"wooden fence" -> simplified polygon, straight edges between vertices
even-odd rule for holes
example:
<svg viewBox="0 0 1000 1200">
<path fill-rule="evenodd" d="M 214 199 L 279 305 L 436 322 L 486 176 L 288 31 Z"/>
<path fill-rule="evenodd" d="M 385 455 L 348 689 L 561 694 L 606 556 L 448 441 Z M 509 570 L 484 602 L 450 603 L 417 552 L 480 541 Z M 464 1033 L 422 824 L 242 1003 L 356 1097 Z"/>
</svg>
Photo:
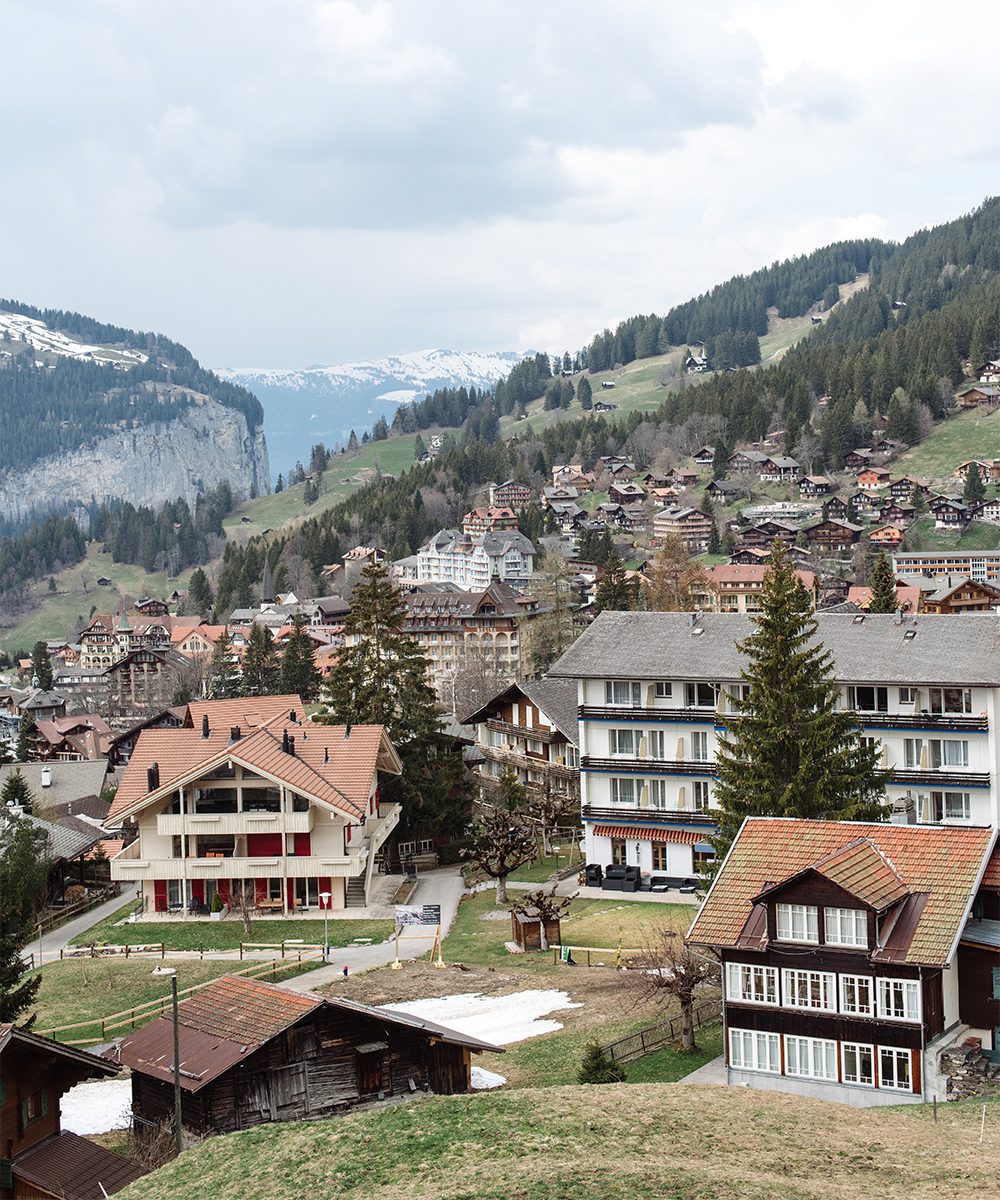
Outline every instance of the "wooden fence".
<svg viewBox="0 0 1000 1200">
<path fill-rule="evenodd" d="M 679 1015 L 656 1025 L 644 1028 L 630 1035 L 604 1046 L 605 1053 L 616 1063 L 628 1063 L 676 1043 L 680 1037 L 682 1026 L 682 1019 Z M 721 1001 L 711 1000 L 703 1002 L 695 1007 L 693 1014 L 695 1028 L 712 1025 L 722 1020 Z"/>
</svg>

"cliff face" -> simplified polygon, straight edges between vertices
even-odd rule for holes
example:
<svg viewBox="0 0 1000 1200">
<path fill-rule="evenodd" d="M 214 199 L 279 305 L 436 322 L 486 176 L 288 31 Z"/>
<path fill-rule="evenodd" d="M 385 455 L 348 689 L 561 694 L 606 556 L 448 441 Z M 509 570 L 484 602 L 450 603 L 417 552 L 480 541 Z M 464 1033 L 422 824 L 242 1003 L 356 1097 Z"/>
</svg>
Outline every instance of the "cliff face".
<svg viewBox="0 0 1000 1200">
<path fill-rule="evenodd" d="M 201 396 L 183 414 L 174 420 L 110 434 L 86 448 L 43 458 L 24 470 L 14 471 L 0 479 L 0 518 L 15 520 L 53 510 L 64 510 L 77 501 L 120 499 L 154 507 L 180 497 L 192 505 L 200 493 L 228 480 L 235 495 L 243 497 L 270 492 L 268 454 L 262 428 L 251 434 L 244 414 Z"/>
</svg>

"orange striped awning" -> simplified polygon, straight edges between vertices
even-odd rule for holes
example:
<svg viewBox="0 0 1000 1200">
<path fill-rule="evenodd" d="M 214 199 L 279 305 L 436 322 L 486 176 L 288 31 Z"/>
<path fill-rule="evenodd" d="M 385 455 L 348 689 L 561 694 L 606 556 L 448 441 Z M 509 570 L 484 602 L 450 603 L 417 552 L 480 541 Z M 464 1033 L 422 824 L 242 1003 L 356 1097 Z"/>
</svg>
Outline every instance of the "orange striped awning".
<svg viewBox="0 0 1000 1200">
<path fill-rule="evenodd" d="M 694 845 L 707 839 L 707 834 L 688 830 L 654 827 L 607 825 L 595 825 L 592 830 L 595 835 L 616 838 L 630 838 L 659 843 L 669 843 Z"/>
</svg>

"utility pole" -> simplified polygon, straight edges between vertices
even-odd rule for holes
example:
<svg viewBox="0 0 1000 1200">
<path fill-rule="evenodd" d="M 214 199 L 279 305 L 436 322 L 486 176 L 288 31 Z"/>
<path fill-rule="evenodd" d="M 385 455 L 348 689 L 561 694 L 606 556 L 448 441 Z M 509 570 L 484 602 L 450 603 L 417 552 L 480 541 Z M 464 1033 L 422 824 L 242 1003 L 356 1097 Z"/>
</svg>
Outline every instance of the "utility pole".
<svg viewBox="0 0 1000 1200">
<path fill-rule="evenodd" d="M 174 1063 L 173 1067 L 174 1085 L 174 1126 L 176 1155 L 180 1155 L 182 1151 L 182 1129 L 181 1118 L 182 1107 L 180 1063 L 178 993 L 176 972 L 171 977 L 173 1029 L 173 1045 Z"/>
</svg>

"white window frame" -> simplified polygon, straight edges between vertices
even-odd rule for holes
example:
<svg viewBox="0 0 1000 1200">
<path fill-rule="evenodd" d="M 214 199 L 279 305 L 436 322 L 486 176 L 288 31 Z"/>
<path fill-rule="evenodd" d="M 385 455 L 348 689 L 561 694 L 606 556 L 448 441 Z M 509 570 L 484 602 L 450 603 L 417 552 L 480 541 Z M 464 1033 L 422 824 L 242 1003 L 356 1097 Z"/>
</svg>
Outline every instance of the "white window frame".
<svg viewBox="0 0 1000 1200">
<path fill-rule="evenodd" d="M 875 1087 L 875 1078 L 877 1051 L 875 1045 L 864 1043 L 842 1042 L 841 1047 L 841 1059 L 842 1079 L 844 1083 L 852 1086 Z M 866 1079 L 862 1077 L 861 1057 L 864 1053 L 869 1057 L 870 1077 Z"/>
<path fill-rule="evenodd" d="M 873 1017 L 875 1013 L 875 1001 L 876 991 L 873 977 L 864 975 L 842 974 L 839 977 L 839 989 L 840 1011 L 846 1015 Z M 859 994 L 862 987 L 867 987 L 867 1006 L 861 1000 Z M 853 989 L 857 1001 L 852 1005 L 848 998 L 849 989 Z"/>
<path fill-rule="evenodd" d="M 953 790 L 938 791 L 931 792 L 932 802 L 941 804 L 941 820 L 971 820 L 971 800 L 970 793 Z M 949 804 L 954 805 L 957 798 L 961 806 L 961 812 L 949 811 Z"/>
<path fill-rule="evenodd" d="M 882 1089 L 913 1093 L 912 1067 L 912 1056 L 910 1050 L 893 1047 L 887 1047 L 877 1046 L 878 1086 Z M 886 1057 L 893 1063 L 892 1075 L 888 1075 L 884 1069 Z M 905 1083 L 900 1085 L 900 1065 L 905 1063 Z"/>
<path fill-rule="evenodd" d="M 779 1005 L 777 968 L 753 964 L 726 963 L 726 997 L 728 1001 L 736 1003 L 775 1006 Z"/>
<path fill-rule="evenodd" d="M 612 803 L 630 806 L 636 806 L 641 788 L 641 781 L 632 777 L 610 777 L 610 793 Z M 623 797 L 623 792 L 632 792 L 628 798 Z"/>
<path fill-rule="evenodd" d="M 913 686 L 899 687 L 899 705 L 912 705 L 916 703 L 919 693 L 919 689 Z"/>
<path fill-rule="evenodd" d="M 815 944 L 819 944 L 818 919 L 818 906 L 778 903 L 776 909 L 777 940 Z"/>
<path fill-rule="evenodd" d="M 669 807 L 669 800 L 667 790 L 667 779 L 651 778 L 648 782 L 648 796 L 650 808 L 660 811 L 667 811 Z"/>
<path fill-rule="evenodd" d="M 708 681 L 693 681 L 685 684 L 685 692 L 686 708 L 715 709 L 718 704 L 719 685 Z M 702 703 L 700 692 L 702 688 L 709 689 L 712 698 L 710 703 Z"/>
<path fill-rule="evenodd" d="M 704 762 L 709 760 L 708 743 L 708 733 L 705 731 L 699 731 L 695 730 L 690 733 L 690 741 L 691 759 L 695 761 Z"/>
<path fill-rule="evenodd" d="M 672 683 L 668 681 L 656 681 L 654 685 L 654 699 L 672 699 Z"/>
<path fill-rule="evenodd" d="M 782 973 L 782 1004 L 787 1007 L 810 1011 L 837 1012 L 837 994 L 836 975 L 831 972 L 792 968 L 783 968 Z M 803 992 L 806 999 L 800 998 Z"/>
<path fill-rule="evenodd" d="M 609 753 L 613 757 L 635 758 L 637 754 L 640 731 L 633 727 L 618 728 L 613 727 L 608 730 L 609 744 Z"/>
<path fill-rule="evenodd" d="M 929 754 L 929 764 L 931 769 L 947 772 L 956 768 L 962 769 L 969 767 L 969 740 L 961 739 L 942 738 L 930 740 L 928 744 Z"/>
<path fill-rule="evenodd" d="M 641 706 L 641 685 L 636 681 L 615 679 L 605 681 L 605 705 L 611 707 L 631 707 L 635 708 Z M 616 693 L 620 694 L 624 692 L 628 699 L 615 699 Z"/>
<path fill-rule="evenodd" d="M 780 1034 L 729 1028 L 730 1065 L 733 1069 L 750 1070 L 776 1074 L 781 1074 Z"/>
<path fill-rule="evenodd" d="M 664 761 L 666 758 L 666 738 L 665 731 L 661 729 L 649 729 L 646 734 L 647 740 L 647 756 L 650 760 L 657 761 Z"/>
<path fill-rule="evenodd" d="M 972 714 L 972 690 L 968 688 L 944 687 L 929 688 L 929 707 L 931 713 L 944 714 Z"/>
<path fill-rule="evenodd" d="M 711 792 L 709 780 L 693 780 L 692 785 L 693 809 L 697 812 L 707 812 L 711 803 Z"/>
<path fill-rule="evenodd" d="M 919 1023 L 922 1018 L 922 1010 L 919 980 L 878 977 L 877 982 L 878 1017 L 885 1020 L 902 1021 L 909 1023 Z M 901 1007 L 895 1003 L 901 988 Z"/>
<path fill-rule="evenodd" d="M 837 1061 L 838 1057 L 836 1040 L 812 1038 L 795 1035 L 785 1035 L 785 1074 L 789 1076 L 816 1079 L 834 1082 L 838 1081 Z"/>
<path fill-rule="evenodd" d="M 862 947 L 867 948 L 869 943 L 868 934 L 868 914 L 864 909 L 826 907 L 824 911 L 824 939 L 826 944 L 834 946 Z"/>
</svg>

